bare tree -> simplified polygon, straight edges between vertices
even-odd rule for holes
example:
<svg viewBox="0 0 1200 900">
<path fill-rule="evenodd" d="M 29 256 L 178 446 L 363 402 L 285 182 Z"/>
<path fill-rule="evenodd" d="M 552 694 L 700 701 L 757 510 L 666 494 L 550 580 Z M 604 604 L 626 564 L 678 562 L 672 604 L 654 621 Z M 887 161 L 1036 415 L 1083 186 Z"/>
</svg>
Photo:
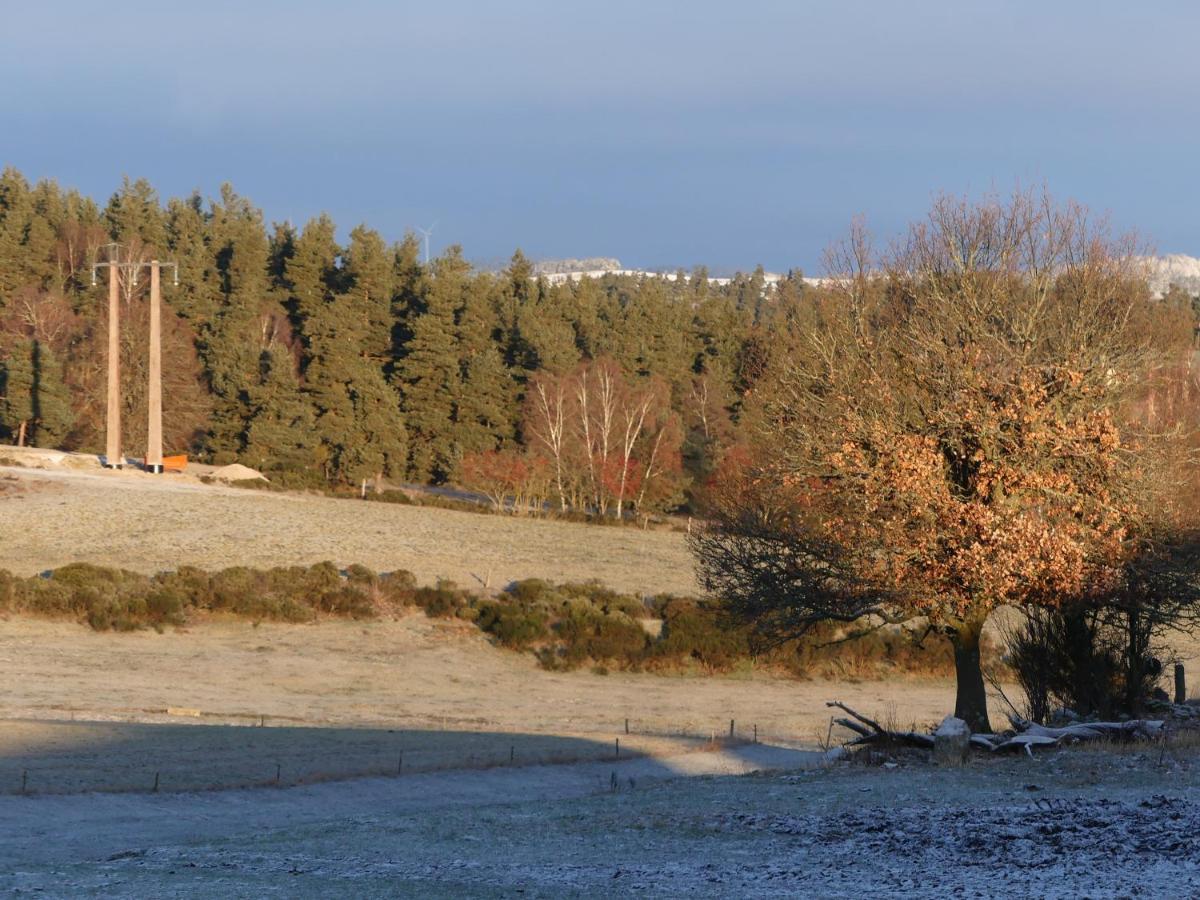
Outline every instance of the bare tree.
<svg viewBox="0 0 1200 900">
<path fill-rule="evenodd" d="M 560 512 L 568 509 L 566 486 L 567 423 L 569 399 L 568 379 L 564 376 L 539 371 L 530 381 L 526 394 L 526 408 L 524 420 L 524 428 L 526 436 L 533 439 L 546 453 L 553 467 L 555 486 L 557 490 Z"/>
</svg>

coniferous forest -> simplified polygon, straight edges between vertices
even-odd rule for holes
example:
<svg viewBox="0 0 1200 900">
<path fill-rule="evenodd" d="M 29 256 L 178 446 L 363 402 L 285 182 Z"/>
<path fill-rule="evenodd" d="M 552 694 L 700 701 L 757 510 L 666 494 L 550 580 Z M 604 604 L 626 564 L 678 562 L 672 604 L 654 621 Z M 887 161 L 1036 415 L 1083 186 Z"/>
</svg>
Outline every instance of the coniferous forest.
<svg viewBox="0 0 1200 900">
<path fill-rule="evenodd" d="M 702 269 L 670 278 L 615 276 L 550 285 L 518 249 L 503 272 L 478 271 L 455 246 L 426 263 L 412 234 L 393 244 L 366 225 L 356 226 L 342 244 L 334 222 L 324 215 L 301 226 L 267 223 L 261 211 L 227 185 L 214 200 L 199 194 L 163 201 L 147 181 L 127 179 L 104 205 L 48 180 L 34 184 L 10 167 L 0 175 L 0 441 L 93 452 L 103 447 L 107 317 L 105 272 L 93 286 L 92 266 L 114 241 L 139 258 L 177 261 L 180 284 L 164 287 L 164 434 L 166 449 L 212 463 L 240 462 L 266 473 L 277 485 L 303 487 L 354 485 L 364 479 L 466 485 L 504 504 L 617 516 L 675 509 L 696 502 L 706 480 L 735 446 L 748 413 L 745 402 L 783 332 L 804 318 L 806 285 L 798 273 L 767 286 L 761 270 L 718 285 Z M 125 452 L 136 457 L 144 451 L 148 317 L 144 280 L 140 286 L 122 285 L 121 360 Z"/>
</svg>

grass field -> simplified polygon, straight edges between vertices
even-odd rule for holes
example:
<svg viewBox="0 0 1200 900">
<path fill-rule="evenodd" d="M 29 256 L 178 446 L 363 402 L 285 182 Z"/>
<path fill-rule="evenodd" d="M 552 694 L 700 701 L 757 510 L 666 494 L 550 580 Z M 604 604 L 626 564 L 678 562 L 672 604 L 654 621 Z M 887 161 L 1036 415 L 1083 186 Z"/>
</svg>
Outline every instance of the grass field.
<svg viewBox="0 0 1200 900">
<path fill-rule="evenodd" d="M 26 575 L 72 562 L 89 562 L 150 573 L 189 564 L 211 570 L 236 565 L 264 567 L 305 564 L 329 560 L 341 565 L 360 563 L 380 572 L 407 568 L 424 584 L 448 578 L 465 587 L 500 587 L 514 580 L 536 577 L 558 582 L 597 579 L 618 591 L 696 593 L 693 563 L 680 533 L 461 512 L 442 509 L 268 492 L 202 484 L 193 479 L 100 471 L 38 470 L 0 466 L 6 490 L 0 493 L 0 568 Z"/>
<path fill-rule="evenodd" d="M 210 622 L 187 630 L 99 633 L 73 623 L 12 618 L 0 625 L 0 718 L 10 723 L 0 730 L 0 794 L 19 790 L 21 772 L 29 771 L 32 790 L 49 793 L 89 789 L 146 790 L 161 771 L 164 790 L 256 784 L 273 779 L 279 762 L 284 783 L 378 773 L 395 767 L 397 753 L 408 752 L 406 767 L 420 770 L 506 763 L 515 743 L 522 762 L 593 758 L 611 753 L 618 738 L 629 751 L 676 754 L 728 735 L 732 719 L 738 740 L 758 739 L 779 746 L 815 746 L 829 731 L 825 701 L 834 698 L 903 724 L 932 724 L 953 701 L 953 688 L 945 682 L 910 678 L 853 684 L 785 680 L 758 674 L 730 677 L 543 671 L 531 656 L 496 648 L 465 623 L 410 614 L 396 620 L 289 625 Z"/>
<path fill-rule="evenodd" d="M 953 707 L 953 683 L 901 675 L 888 681 L 797 681 L 750 671 L 724 676 L 544 671 L 531 655 L 500 649 L 467 622 L 412 612 L 365 621 L 323 620 L 311 625 L 252 623 L 211 616 L 189 627 L 119 633 L 94 631 L 79 623 L 10 616 L 0 629 L 0 891 L 48 896 L 601 896 L 846 896 L 876 895 L 1195 896 L 1200 794 L 1194 755 L 1164 747 L 983 759 L 949 772 L 905 756 L 885 768 L 819 768 L 821 743 L 846 736 L 831 726 L 826 700 L 838 699 L 893 726 L 927 728 Z M 267 493 L 131 474 L 0 469 L 0 567 L 25 575 L 79 560 L 149 572 L 190 564 L 207 568 L 360 562 L 380 570 L 407 568 L 425 583 L 448 577 L 472 588 L 534 576 L 559 581 L 597 579 L 627 592 L 695 591 L 691 563 L 681 534 L 516 519 L 432 509 Z M 993 699 L 993 718 L 999 725 L 1005 707 Z M 1180 655 L 1200 657 L 1194 641 Z"/>
</svg>

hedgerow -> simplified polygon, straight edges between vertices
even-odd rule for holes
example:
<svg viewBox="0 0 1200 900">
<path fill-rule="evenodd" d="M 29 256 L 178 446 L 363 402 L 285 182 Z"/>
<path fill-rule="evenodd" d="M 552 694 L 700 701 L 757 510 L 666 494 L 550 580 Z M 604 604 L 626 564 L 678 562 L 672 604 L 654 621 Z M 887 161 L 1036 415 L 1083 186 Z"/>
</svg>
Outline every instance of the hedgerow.
<svg viewBox="0 0 1200 900">
<path fill-rule="evenodd" d="M 238 566 L 211 573 L 189 566 L 151 576 L 81 563 L 22 579 L 0 569 L 0 611 L 74 619 L 98 630 L 166 629 L 222 615 L 257 621 L 308 623 L 324 618 L 369 619 L 415 606 L 431 617 L 467 621 L 505 648 L 534 653 L 545 668 L 560 670 L 581 668 L 722 673 L 755 666 L 800 676 L 872 677 L 888 671 L 916 671 L 947 676 L 953 672 L 953 657 L 946 642 L 917 648 L 903 633 L 881 631 L 852 642 L 838 643 L 839 632 L 828 626 L 809 635 L 766 650 L 756 649 L 745 626 L 728 620 L 719 601 L 667 595 L 644 598 L 611 590 L 596 582 L 557 584 L 538 579 L 518 580 L 496 596 L 485 596 L 443 580 L 432 586 L 418 586 L 412 573 L 401 570 L 381 574 L 359 564 L 342 570 L 327 561 L 316 565 L 258 569 Z"/>
</svg>

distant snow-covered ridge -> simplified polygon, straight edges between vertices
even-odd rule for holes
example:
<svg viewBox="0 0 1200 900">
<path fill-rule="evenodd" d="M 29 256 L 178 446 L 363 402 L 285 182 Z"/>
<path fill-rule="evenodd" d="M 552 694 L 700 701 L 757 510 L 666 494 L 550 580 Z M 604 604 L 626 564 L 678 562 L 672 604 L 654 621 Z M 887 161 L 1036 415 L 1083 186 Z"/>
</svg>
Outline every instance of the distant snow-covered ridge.
<svg viewBox="0 0 1200 900">
<path fill-rule="evenodd" d="M 1147 264 L 1149 286 L 1156 297 L 1164 295 L 1172 283 L 1192 295 L 1200 294 L 1200 258 L 1179 254 L 1172 254 L 1164 256 L 1145 257 L 1143 261 Z"/>
<path fill-rule="evenodd" d="M 588 279 L 598 279 L 607 276 L 623 276 L 639 278 L 658 278 L 668 281 L 676 281 L 680 276 L 677 271 L 663 272 L 624 268 L 618 259 L 553 260 L 534 265 L 534 277 L 540 277 L 552 284 L 560 284 Z M 764 273 L 764 287 L 771 287 L 788 276 L 778 273 Z M 734 279 L 730 277 L 710 277 L 706 278 L 710 285 L 723 286 L 732 283 Z M 823 283 L 825 279 L 804 277 L 803 282 L 815 286 Z M 582 263 L 577 268 L 571 263 Z M 684 278 L 692 277 L 685 273 Z"/>
<path fill-rule="evenodd" d="M 676 272 L 661 272 L 623 268 L 617 259 L 591 259 L 554 261 L 535 266 L 535 277 L 541 277 L 553 284 L 579 281 L 583 279 L 598 279 L 607 276 L 623 276 L 643 278 L 660 278 L 667 281 L 675 281 L 680 275 Z M 1147 266 L 1149 287 L 1155 296 L 1163 296 L 1172 284 L 1193 295 L 1200 295 L 1200 258 L 1177 253 L 1163 256 L 1141 257 Z M 787 276 L 777 273 L 764 273 L 764 287 L 772 287 Z M 721 286 L 730 284 L 734 279 L 728 277 L 708 277 L 709 284 Z M 802 279 L 808 285 L 819 286 L 826 283 L 828 278 L 806 278 Z M 571 263 L 583 263 L 579 268 L 572 267 Z"/>
</svg>

